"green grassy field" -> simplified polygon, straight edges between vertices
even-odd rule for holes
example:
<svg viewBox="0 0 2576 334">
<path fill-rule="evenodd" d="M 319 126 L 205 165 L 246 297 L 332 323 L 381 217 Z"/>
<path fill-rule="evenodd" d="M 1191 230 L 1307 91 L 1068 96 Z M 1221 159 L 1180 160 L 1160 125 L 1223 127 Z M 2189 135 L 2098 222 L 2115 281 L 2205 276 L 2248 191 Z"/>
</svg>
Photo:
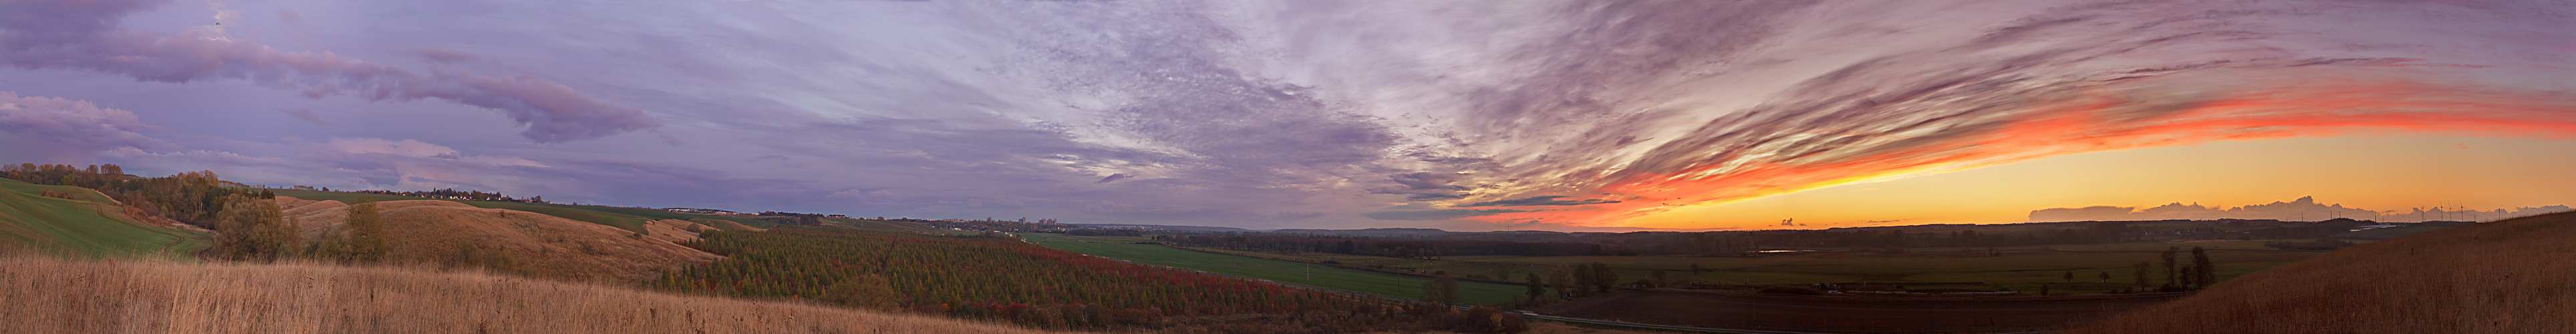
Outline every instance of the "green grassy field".
<svg viewBox="0 0 2576 334">
<path fill-rule="evenodd" d="M 1022 233 L 1022 237 L 1048 247 L 1118 259 L 1289 283 L 1401 297 L 1418 298 L 1427 279 L 1397 276 L 1298 263 L 1187 251 L 1160 246 L 1128 243 L 1147 239 L 1130 237 L 1087 237 L 1056 234 Z M 1460 293 L 1464 303 L 1485 304 L 1506 302 L 1525 291 L 1523 286 L 1475 282 L 1460 282 Z"/>
<path fill-rule="evenodd" d="M 36 185 L 12 180 L 0 179 L 0 247 L 15 248 L 50 254 L 109 257 L 161 257 L 186 259 L 185 254 L 209 247 L 211 243 L 199 233 L 142 224 L 127 216 L 105 196 L 90 190 L 76 187 Z M 47 190 L 74 194 L 79 200 L 45 197 L 38 194 Z"/>
</svg>

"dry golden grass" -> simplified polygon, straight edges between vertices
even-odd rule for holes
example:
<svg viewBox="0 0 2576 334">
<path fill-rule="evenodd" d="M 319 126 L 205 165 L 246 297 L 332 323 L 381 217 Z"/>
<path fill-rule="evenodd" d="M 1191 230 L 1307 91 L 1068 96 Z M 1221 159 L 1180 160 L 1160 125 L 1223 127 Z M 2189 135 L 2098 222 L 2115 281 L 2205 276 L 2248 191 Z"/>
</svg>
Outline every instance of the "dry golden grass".
<svg viewBox="0 0 2576 334">
<path fill-rule="evenodd" d="M 708 219 L 701 218 L 691 220 L 693 221 L 703 223 L 709 226 L 729 231 L 765 231 L 766 229 L 745 225 L 734 221 L 715 219 Z"/>
<path fill-rule="evenodd" d="M 616 284 L 629 284 L 655 277 L 664 270 L 711 262 L 718 256 L 660 239 L 646 237 L 623 229 L 540 214 L 513 210 L 476 208 L 442 201 L 394 201 L 381 204 L 408 202 L 448 203 L 455 205 L 385 206 L 383 213 L 394 248 L 388 260 L 407 263 L 458 263 L 467 261 L 459 248 L 469 242 L 484 250 L 503 249 L 516 259 L 517 268 L 535 276 Z"/>
<path fill-rule="evenodd" d="M 709 230 L 714 228 L 687 221 L 665 219 L 653 221 L 643 224 L 651 237 L 674 243 L 684 243 L 697 240 L 700 231 Z"/>
<path fill-rule="evenodd" d="M 2220 283 L 2192 297 L 2097 323 L 2082 331 L 2094 333 L 2576 333 L 2576 212 L 2446 228 L 2350 248 Z"/>
<path fill-rule="evenodd" d="M 918 315 L 880 313 L 784 302 L 767 302 L 666 294 L 600 286 L 471 273 L 445 273 L 377 267 L 370 268 L 288 264 L 280 265 L 79 262 L 40 258 L 0 258 L 0 311 L 0 332 L 19 333 L 1032 333 L 1038 331 Z"/>
<path fill-rule="evenodd" d="M 641 235 L 619 228 L 523 211 L 479 208 L 460 203 L 435 200 L 404 200 L 376 202 L 392 246 L 387 260 L 395 263 L 440 265 L 474 262 L 462 249 L 468 245 L 483 251 L 506 250 L 520 271 L 537 277 L 627 285 L 654 277 L 664 270 L 705 263 L 721 257 L 676 244 L 679 240 L 694 239 L 696 234 L 661 224 L 646 224 L 654 236 Z M 335 201 L 308 201 L 279 196 L 287 214 L 299 217 L 306 242 L 318 242 L 327 233 L 341 232 L 348 206 Z"/>
</svg>

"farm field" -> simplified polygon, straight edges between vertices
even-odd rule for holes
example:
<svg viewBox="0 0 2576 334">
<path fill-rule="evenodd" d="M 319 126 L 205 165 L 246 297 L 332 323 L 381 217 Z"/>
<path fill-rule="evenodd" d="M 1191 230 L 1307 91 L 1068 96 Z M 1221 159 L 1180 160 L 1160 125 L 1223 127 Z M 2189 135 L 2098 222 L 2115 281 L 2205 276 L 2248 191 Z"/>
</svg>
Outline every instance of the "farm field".
<svg viewBox="0 0 2576 334">
<path fill-rule="evenodd" d="M 199 233 L 142 224 L 138 220 L 126 216 L 120 207 L 111 205 L 107 197 L 91 190 L 77 187 L 37 185 L 13 180 L 0 179 L 0 249 L 19 248 L 44 253 L 87 256 L 119 256 L 157 254 L 163 255 L 184 254 L 206 248 L 212 245 Z M 46 191 L 69 193 L 80 200 L 39 196 Z"/>
<path fill-rule="evenodd" d="M 1195 252 L 1157 245 L 1131 244 L 1149 239 L 1130 237 L 1092 237 L 1037 233 L 1020 233 L 1022 237 L 1047 247 L 1111 258 L 1289 283 L 1401 297 L 1422 296 L 1422 286 L 1428 279 L 1396 276 L 1322 266 L 1312 266 L 1300 263 Z M 1506 302 L 1524 293 L 1525 286 L 1463 281 L 1460 285 L 1461 303 L 1486 304 Z"/>
<path fill-rule="evenodd" d="M 2149 295 L 2095 298 L 1871 298 L 1801 297 L 1671 292 L 1621 292 L 1540 308 L 1541 314 L 1657 324 L 1743 328 L 1842 331 L 1901 332 L 1920 331 L 1969 331 L 2061 328 L 2123 312 L 2151 307 L 2173 300 L 2179 295 Z"/>
<path fill-rule="evenodd" d="M 2170 241 L 1996 248 L 2004 256 L 1982 256 L 1984 249 L 1922 248 L 1898 255 L 1824 248 L 1818 252 L 1745 257 L 1613 256 L 1524 257 L 1520 256 L 1451 256 L 1433 260 L 1322 253 L 1279 253 L 1218 250 L 1213 251 L 1304 261 L 1333 261 L 1348 265 L 1428 272 L 1445 271 L 1492 277 L 1499 273 L 1515 282 L 1529 273 L 1544 274 L 1553 267 L 1598 262 L 1615 267 L 1622 282 L 1648 278 L 1658 269 L 1665 270 L 1668 280 L 1731 284 L 1804 284 L 1841 282 L 1898 283 L 1941 283 L 1941 288 L 2000 289 L 2037 293 L 2044 284 L 2054 294 L 2095 294 L 2135 287 L 2133 263 L 2149 262 L 2151 285 L 2164 282 L 2160 253 L 2168 247 L 2181 247 L 2178 260 L 2188 266 L 2190 246 L 2207 249 L 2222 281 L 2319 255 L 2324 251 L 2283 251 L 2261 246 L 2266 240 L 2214 240 L 2210 241 Z M 1690 272 L 1694 264 L 1705 270 Z M 2075 277 L 2071 280 L 2064 278 L 2071 271 Z"/>
</svg>

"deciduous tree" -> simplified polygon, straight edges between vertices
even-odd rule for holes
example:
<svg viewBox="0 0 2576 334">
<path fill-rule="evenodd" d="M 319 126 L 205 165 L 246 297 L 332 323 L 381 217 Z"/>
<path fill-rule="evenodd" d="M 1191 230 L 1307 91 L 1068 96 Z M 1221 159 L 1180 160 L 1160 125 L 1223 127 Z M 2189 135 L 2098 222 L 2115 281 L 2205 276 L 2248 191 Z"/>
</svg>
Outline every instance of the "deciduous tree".
<svg viewBox="0 0 2576 334">
<path fill-rule="evenodd" d="M 274 201 L 236 194 L 224 197 L 218 217 L 218 238 L 217 253 L 225 259 L 271 261 L 294 257 L 300 248 L 301 242 L 292 217 L 284 217 Z"/>
<path fill-rule="evenodd" d="M 1540 296 L 1546 292 L 1545 283 L 1539 275 L 1535 273 L 1529 273 L 1526 278 L 1527 284 L 1527 293 L 1532 299 Z"/>
<path fill-rule="evenodd" d="M 2162 263 L 2166 270 L 2165 272 L 2167 277 L 2165 281 L 2167 286 L 2177 286 L 2182 285 L 2179 279 L 2177 256 L 2178 247 L 2170 247 L 2161 253 Z"/>
<path fill-rule="evenodd" d="M 1424 301 L 1440 304 L 1455 304 L 1459 298 L 1458 293 L 1459 284 L 1456 278 L 1447 274 L 1441 274 L 1424 284 Z"/>
<path fill-rule="evenodd" d="M 390 247 L 385 222 L 379 212 L 377 202 L 361 202 L 349 207 L 345 227 L 349 233 L 350 251 L 350 261 L 360 263 L 378 263 L 389 253 Z"/>
</svg>

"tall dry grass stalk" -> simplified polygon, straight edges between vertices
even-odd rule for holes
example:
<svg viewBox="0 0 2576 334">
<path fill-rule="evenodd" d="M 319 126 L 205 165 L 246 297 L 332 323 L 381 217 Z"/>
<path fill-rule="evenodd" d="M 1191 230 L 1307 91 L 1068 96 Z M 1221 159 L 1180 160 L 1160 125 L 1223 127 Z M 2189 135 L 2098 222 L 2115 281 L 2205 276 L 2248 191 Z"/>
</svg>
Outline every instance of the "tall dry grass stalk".
<svg viewBox="0 0 2576 334">
<path fill-rule="evenodd" d="M 2576 213 L 2539 216 L 2446 228 L 2346 249 L 2221 283 L 2185 299 L 2097 323 L 2081 331 L 2092 333 L 2576 333 Z"/>
<path fill-rule="evenodd" d="M 181 264 L 157 262 L 74 261 L 37 257 L 0 257 L 0 332 L 17 333 L 1032 333 L 1038 331 L 918 315 L 880 313 L 785 302 L 768 302 L 666 294 L 621 288 L 472 273 L 448 273 L 392 268 L 369 268 L 303 264 Z"/>
</svg>

